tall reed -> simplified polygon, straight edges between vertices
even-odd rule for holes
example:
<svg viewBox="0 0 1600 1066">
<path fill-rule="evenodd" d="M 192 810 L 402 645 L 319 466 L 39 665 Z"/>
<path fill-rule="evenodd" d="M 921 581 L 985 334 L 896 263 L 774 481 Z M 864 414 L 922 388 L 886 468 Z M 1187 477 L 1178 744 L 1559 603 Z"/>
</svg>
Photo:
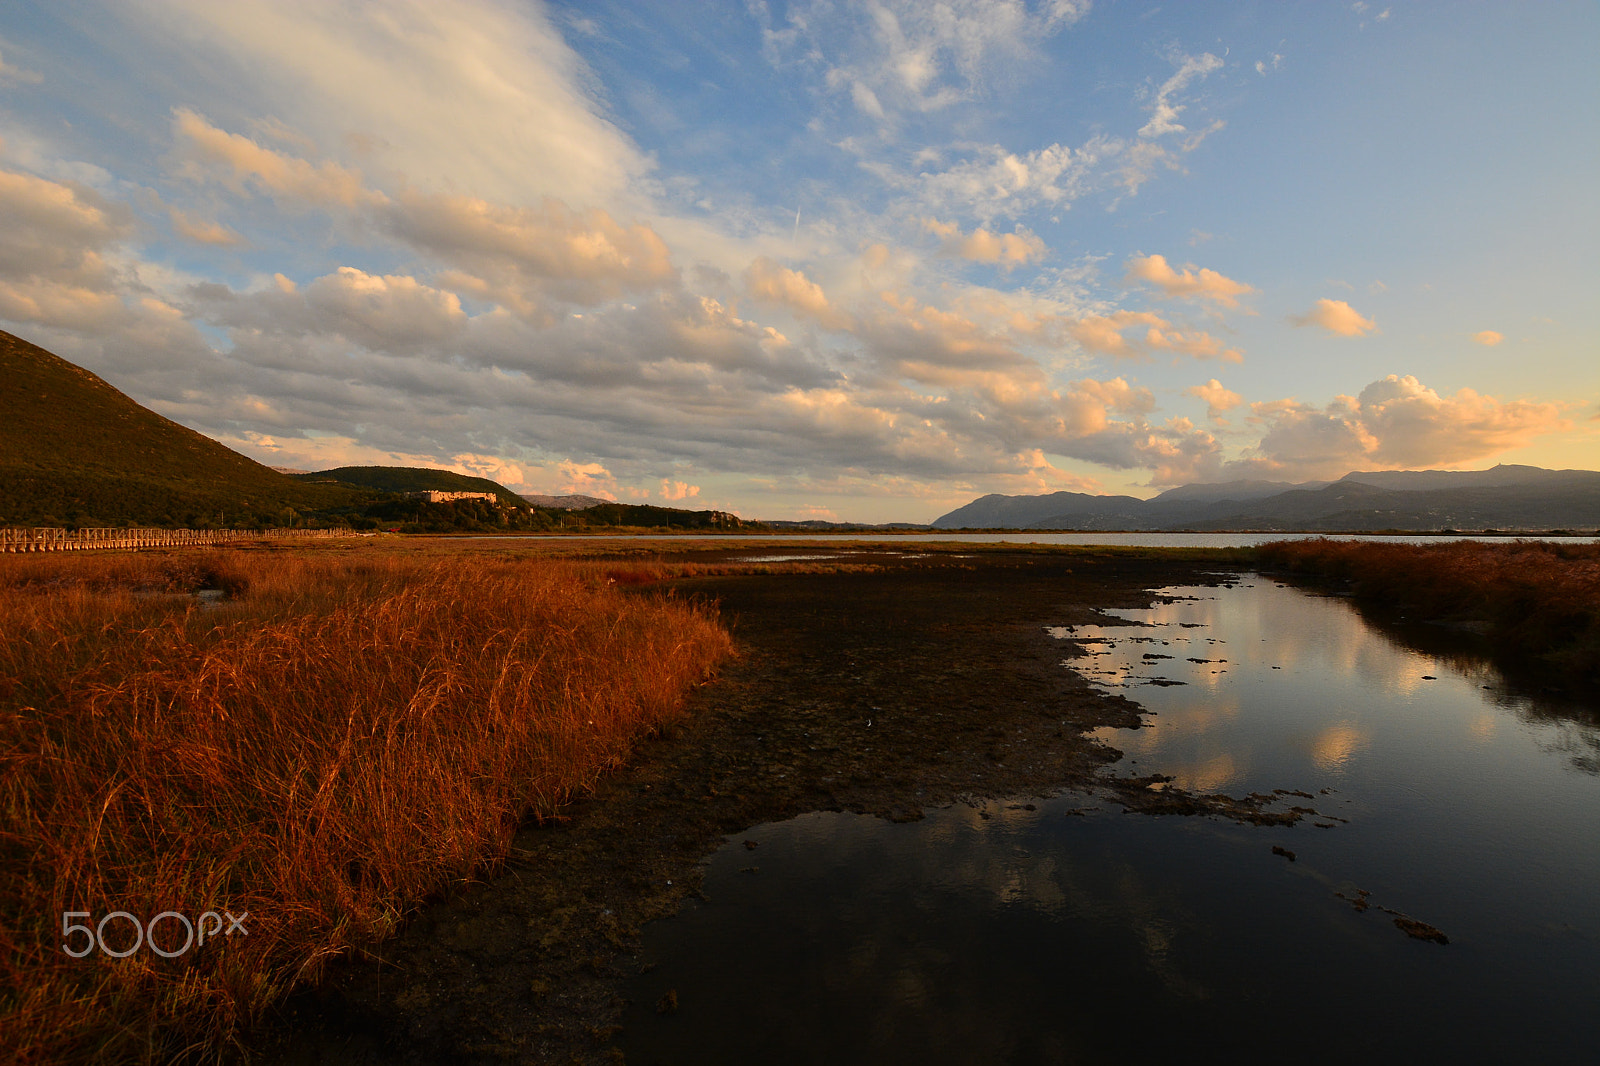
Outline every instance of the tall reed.
<svg viewBox="0 0 1600 1066">
<path fill-rule="evenodd" d="M 1421 618 L 1479 623 L 1499 650 L 1513 654 L 1543 656 L 1572 673 L 1600 681 L 1600 544 L 1551 541 L 1460 541 L 1426 544 L 1317 539 L 1269 543 L 1257 549 L 1260 562 L 1295 573 L 1344 582 L 1358 602 Z"/>
<path fill-rule="evenodd" d="M 705 678 L 732 645 L 710 612 L 668 597 L 624 593 L 596 567 L 553 561 L 199 552 L 184 556 L 20 558 L 0 572 L 0 1061 L 157 1061 L 219 1053 L 299 981 L 315 978 L 327 959 L 389 934 L 419 901 L 502 860 L 519 823 L 548 816 L 628 756 L 632 744 L 673 717 L 686 690 Z M 79 960 L 63 951 L 63 914 L 88 911 L 90 925 L 116 910 L 146 922 L 160 912 L 245 914 L 244 933 L 217 937 L 170 960 L 144 947 L 118 960 L 97 949 Z M 208 610 L 187 593 L 202 585 L 230 590 L 231 598 Z M 105 928 L 117 951 L 133 943 L 132 926 L 120 918 Z M 170 918 L 161 929 L 167 951 L 182 943 L 182 927 Z"/>
</svg>

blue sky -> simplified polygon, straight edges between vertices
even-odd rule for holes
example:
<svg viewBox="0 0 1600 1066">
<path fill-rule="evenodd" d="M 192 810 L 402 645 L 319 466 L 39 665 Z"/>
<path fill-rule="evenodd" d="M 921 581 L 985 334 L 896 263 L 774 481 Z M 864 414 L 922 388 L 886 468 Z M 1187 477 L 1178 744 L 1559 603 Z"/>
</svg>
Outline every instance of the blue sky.
<svg viewBox="0 0 1600 1066">
<path fill-rule="evenodd" d="M 1179 483 L 1248 477 L 1298 481 L 1382 468 L 1482 468 L 1500 462 L 1600 469 L 1600 340 L 1596 327 L 1600 8 L 1593 4 L 981 2 L 450 3 L 147 2 L 9 4 L 0 17 L 0 326 L 83 364 L 153 408 L 270 464 L 313 470 L 351 462 L 438 466 L 491 476 L 515 488 L 734 510 L 749 517 L 926 521 L 985 492 L 1156 492 Z"/>
</svg>

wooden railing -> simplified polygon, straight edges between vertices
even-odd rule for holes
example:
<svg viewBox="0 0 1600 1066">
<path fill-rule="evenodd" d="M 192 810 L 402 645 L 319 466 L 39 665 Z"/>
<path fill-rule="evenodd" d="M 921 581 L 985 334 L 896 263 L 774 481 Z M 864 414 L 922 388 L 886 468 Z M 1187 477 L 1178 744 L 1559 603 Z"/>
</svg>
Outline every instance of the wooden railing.
<svg viewBox="0 0 1600 1066">
<path fill-rule="evenodd" d="M 353 535 L 347 530 L 311 529 L 275 529 L 263 531 L 132 528 L 87 528 L 69 531 L 63 528 L 39 527 L 35 528 L 0 528 L 0 553 L 89 550 L 94 549 L 130 549 L 211 545 L 264 538 L 327 538 Z"/>
</svg>

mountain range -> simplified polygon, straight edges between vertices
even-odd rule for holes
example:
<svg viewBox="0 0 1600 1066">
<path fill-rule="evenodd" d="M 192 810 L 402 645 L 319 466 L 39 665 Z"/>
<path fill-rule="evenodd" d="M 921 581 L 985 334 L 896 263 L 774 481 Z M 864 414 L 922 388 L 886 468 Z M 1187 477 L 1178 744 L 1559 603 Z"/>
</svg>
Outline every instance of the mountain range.
<svg viewBox="0 0 1600 1066">
<path fill-rule="evenodd" d="M 1484 471 L 1396 471 L 1352 472 L 1337 480 L 1296 483 L 1250 480 L 1181 486 L 1149 499 L 1064 492 L 1035 496 L 986 495 L 933 521 L 935 529 L 1012 528 L 1109 531 L 1216 530 L 1350 531 L 1403 530 L 1508 530 L 1593 529 L 1600 526 L 1600 471 L 1550 470 L 1532 466 L 1500 465 Z"/>
<path fill-rule="evenodd" d="M 580 510 L 614 502 L 601 498 L 579 494 L 550 495 L 546 494 L 523 494 L 522 498 L 534 506 L 559 510 Z"/>
</svg>

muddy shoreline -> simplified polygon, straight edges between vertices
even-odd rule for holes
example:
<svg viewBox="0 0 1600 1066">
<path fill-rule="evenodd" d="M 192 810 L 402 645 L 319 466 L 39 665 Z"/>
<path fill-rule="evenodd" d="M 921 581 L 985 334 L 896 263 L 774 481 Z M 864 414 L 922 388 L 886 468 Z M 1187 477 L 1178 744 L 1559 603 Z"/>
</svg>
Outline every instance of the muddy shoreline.
<svg viewBox="0 0 1600 1066">
<path fill-rule="evenodd" d="M 268 1063 L 614 1062 L 621 979 L 639 972 L 639 930 L 700 891 L 698 864 L 732 833 L 810 811 L 846 809 L 904 821 L 969 797 L 1039 797 L 1068 788 L 1091 789 L 1142 813 L 1206 814 L 1282 825 L 1300 816 L 1273 797 L 1195 797 L 1165 787 L 1160 778 L 1105 772 L 1119 754 L 1082 736 L 1089 729 L 1137 724 L 1138 705 L 1098 692 L 1061 664 L 1065 646 L 1043 627 L 1094 623 L 1100 611 L 1148 606 L 1155 588 L 1228 581 L 1226 566 L 1197 556 L 1117 551 L 862 552 L 845 554 L 834 573 L 741 574 L 676 581 L 677 594 L 716 600 L 742 651 L 717 680 L 697 690 L 678 725 L 642 746 L 630 768 L 609 778 L 555 823 L 524 828 L 505 866 L 422 910 L 400 936 L 362 957 L 339 962 L 318 988 L 296 994 L 271 1021 L 249 1058 Z"/>
</svg>

